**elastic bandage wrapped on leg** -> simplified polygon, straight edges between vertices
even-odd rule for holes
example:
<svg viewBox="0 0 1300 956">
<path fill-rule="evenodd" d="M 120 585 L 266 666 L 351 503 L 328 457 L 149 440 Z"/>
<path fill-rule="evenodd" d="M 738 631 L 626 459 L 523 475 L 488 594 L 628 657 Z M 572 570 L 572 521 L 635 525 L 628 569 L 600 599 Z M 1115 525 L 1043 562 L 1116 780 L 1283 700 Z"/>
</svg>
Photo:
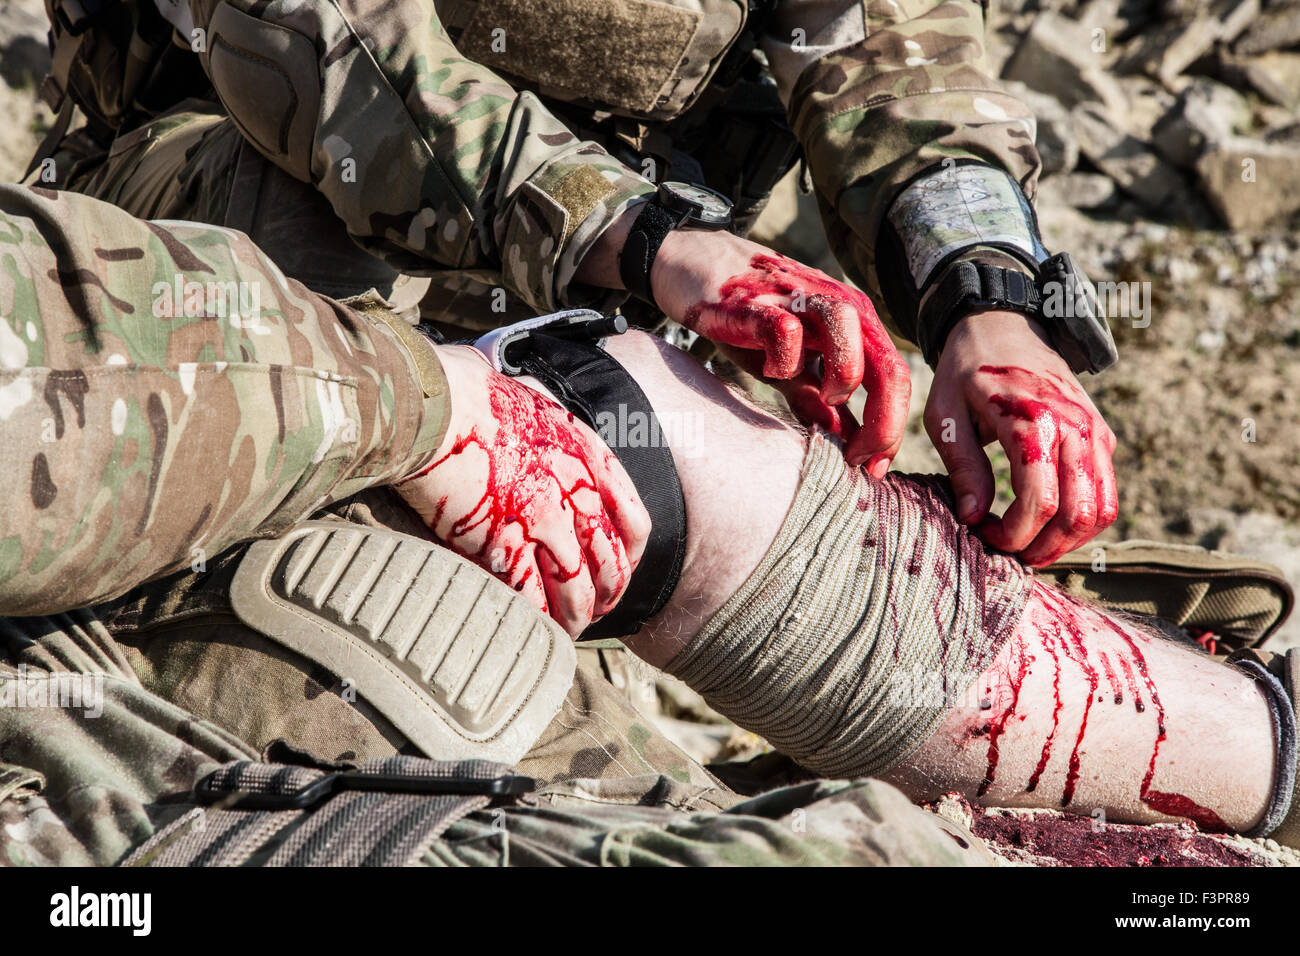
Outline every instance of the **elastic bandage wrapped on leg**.
<svg viewBox="0 0 1300 956">
<path fill-rule="evenodd" d="M 775 540 L 754 574 L 666 667 L 722 713 L 810 769 L 830 777 L 852 778 L 882 773 L 911 755 L 937 727 L 948 707 L 989 664 L 1020 618 L 1028 592 L 1029 572 L 1012 558 L 988 552 L 952 515 L 945 480 L 891 476 L 881 483 L 846 465 L 839 449 L 817 432 L 811 437 L 796 498 Z"/>
</svg>

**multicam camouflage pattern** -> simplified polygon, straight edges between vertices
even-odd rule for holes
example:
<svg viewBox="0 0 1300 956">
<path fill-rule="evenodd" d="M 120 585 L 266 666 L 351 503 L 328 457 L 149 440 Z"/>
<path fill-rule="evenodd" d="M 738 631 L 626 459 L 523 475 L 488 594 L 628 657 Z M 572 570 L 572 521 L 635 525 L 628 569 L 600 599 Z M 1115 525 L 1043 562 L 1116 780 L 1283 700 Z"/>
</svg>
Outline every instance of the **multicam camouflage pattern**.
<svg viewBox="0 0 1300 956">
<path fill-rule="evenodd" d="M 89 612 L 79 611 L 47 617 L 0 619 L 0 737 L 0 865 L 110 865 L 184 809 L 159 805 L 159 795 L 182 793 L 223 762 L 254 757 L 256 753 L 227 732 L 145 691 L 97 618 Z M 47 687 L 82 675 L 98 678 L 100 699 L 92 706 L 53 706 Z"/>
<path fill-rule="evenodd" d="M 300 112 L 277 114 L 267 91 L 286 81 L 251 71 L 216 82 L 224 107 L 257 148 L 279 166 L 318 189 L 358 243 L 396 269 L 433 278 L 424 318 L 453 328 L 480 330 L 507 323 L 523 313 L 580 305 L 611 309 L 619 295 L 573 284 L 574 272 L 589 246 L 631 200 L 650 191 L 650 184 L 590 141 L 580 141 L 531 93 L 518 94 L 490 71 L 459 56 L 440 24 L 431 0 L 393 5 L 376 0 L 356 0 L 335 6 L 310 0 L 195 0 L 195 22 L 208 32 L 203 61 L 210 75 L 222 76 L 212 41 L 216 33 L 238 48 L 269 43 L 294 86 Z M 835 255 L 885 314 L 875 267 L 876 237 L 891 202 L 908 179 L 946 159 L 983 161 L 1005 169 L 1033 196 L 1039 167 L 1032 114 L 992 79 L 984 62 L 984 6 L 974 0 L 844 0 L 841 16 L 862 16 L 866 37 L 828 54 L 795 77 L 777 77 L 790 94 L 790 122 L 802 143 Z M 81 187 L 147 218 L 159 215 L 157 200 L 169 200 L 173 215 L 225 224 L 233 168 L 227 144 L 203 161 L 186 152 L 192 136 L 146 123 L 129 142 L 120 137 L 107 161 L 115 170 Z M 825 14 L 796 0 L 781 0 L 780 29 Z M 340 292 L 325 285 L 330 269 L 302 279 L 327 295 Z M 290 274 L 299 275 L 263 235 L 255 236 Z M 915 328 L 894 322 L 893 331 L 914 341 Z M 229 224 L 254 234 L 254 222 L 237 217 Z M 370 283 L 384 291 L 382 275 Z"/>
<path fill-rule="evenodd" d="M 912 805 L 900 791 L 882 781 L 817 781 L 773 790 L 717 814 L 636 801 L 630 787 L 607 787 L 604 781 L 578 781 L 552 786 L 517 807 L 499 811 L 476 811 L 450 827 L 422 858 L 425 865 L 609 866 L 993 866 L 993 856 L 964 829 Z"/>
<path fill-rule="evenodd" d="M 408 746 L 405 738 L 359 696 L 349 691 L 346 674 L 333 674 L 244 625 L 233 613 L 228 588 L 243 549 L 237 548 L 213 559 L 202 573 L 185 570 L 137 587 L 122 598 L 96 606 L 95 613 L 114 640 L 116 650 L 148 690 L 234 733 L 259 751 L 280 737 L 327 759 L 365 759 L 389 756 Z M 656 730 L 608 680 L 602 653 L 583 650 L 578 676 L 561 710 L 521 764 L 521 770 L 538 779 L 556 781 L 578 777 L 618 779 L 659 773 L 674 782 L 676 803 L 704 808 L 722 808 L 739 799 Z M 374 488 L 338 504 L 319 517 L 393 530 L 428 539 L 431 533 L 398 495 L 386 488 Z M 221 693 L 233 684 L 240 688 L 239 694 Z"/>
<path fill-rule="evenodd" d="M 379 323 L 291 282 L 243 235 L 197 224 L 141 222 L 113 207 L 81 196 L 0 185 L 0 418 L 12 442 L 0 468 L 12 493 L 0 519 L 0 613 L 30 614 L 90 605 L 173 568 L 202 565 L 239 540 L 275 534 L 332 501 L 412 473 L 438 448 L 448 403 L 444 383 L 420 386 L 411 357 Z"/>
<path fill-rule="evenodd" d="M 56 156 L 55 167 L 76 171 L 60 187 L 109 202 L 142 219 L 188 220 L 223 226 L 246 233 L 279 268 L 314 291 L 335 298 L 347 298 L 373 288 L 386 297 L 398 298 L 402 275 L 381 260 L 360 250 L 322 195 L 309 184 L 298 181 L 265 158 L 248 141 L 219 104 L 188 98 L 140 127 L 117 137 L 106 157 L 74 167 Z"/>
<path fill-rule="evenodd" d="M 586 652 L 565 708 L 519 769 L 543 781 L 540 791 L 510 806 L 476 812 L 454 825 L 423 857 L 426 865 L 986 865 L 992 859 L 968 831 L 912 806 L 901 793 L 881 781 L 802 783 L 747 800 L 728 790 L 635 715 L 602 676 L 595 652 Z M 0 865 L 111 865 L 195 805 L 186 792 L 223 762 L 256 758 L 256 749 L 222 727 L 152 693 L 101 620 L 85 611 L 42 618 L 0 620 L 0 694 L 18 682 L 32 696 L 21 705 L 0 706 Z M 35 706 L 39 687 L 84 675 L 97 677 L 102 693 L 94 708 L 53 705 L 48 694 Z M 328 722 L 350 704 L 308 677 L 281 687 L 278 706 L 292 709 L 313 699 L 331 701 L 314 715 Z M 240 673 L 225 684 L 246 691 Z M 267 700 L 266 712 L 274 723 L 277 703 Z M 345 750 L 338 759 L 364 759 Z"/>
<path fill-rule="evenodd" d="M 913 177 L 946 160 L 985 162 L 1005 169 L 1033 200 L 1041 164 L 1034 144 L 1036 125 L 1031 111 L 997 84 L 984 61 L 985 4 L 974 0 L 864 0 L 867 23 L 866 39 L 824 57 L 804 71 L 793 91 L 789 108 L 793 127 L 803 145 L 832 250 L 851 278 L 870 293 L 881 315 L 899 335 L 916 342 L 915 329 L 886 315 L 876 264 L 876 240 L 892 200 Z"/>
<path fill-rule="evenodd" d="M 418 274 L 437 267 L 500 269 L 505 287 L 540 312 L 601 301 L 594 291 L 571 288 L 573 273 L 587 248 L 632 199 L 651 190 L 650 184 L 594 146 L 575 137 L 530 94 L 518 94 L 488 70 L 461 57 L 445 33 L 430 0 L 390 3 L 372 0 L 327 4 L 311 0 L 196 0 L 191 5 L 196 26 L 209 32 L 204 62 L 222 100 L 244 132 L 279 166 L 317 186 L 360 244 L 402 270 Z M 226 47 L 268 53 L 297 93 L 299 114 L 276 115 L 276 74 L 242 66 L 222 72 L 221 52 Z"/>
<path fill-rule="evenodd" d="M 186 807 L 170 801 L 219 762 L 246 757 L 279 735 L 328 757 L 349 759 L 398 752 L 406 743 L 334 675 L 314 669 L 238 623 L 220 603 L 221 553 L 234 541 L 280 530 L 329 501 L 406 472 L 433 444 L 446 410 L 437 401 L 424 408 L 397 345 L 362 318 L 284 281 L 247 240 L 224 230 L 174 224 L 145 225 L 79 198 L 2 190 L 0 220 L 13 237 L 0 255 L 0 395 L 7 427 L 30 437 L 49 424 L 55 448 L 8 460 L 12 486 L 28 492 L 0 540 L 0 611 L 30 614 L 93 603 L 172 568 L 196 567 L 93 611 L 6 621 L 1 683 L 62 671 L 107 673 L 100 723 L 75 709 L 0 707 L 0 862 L 110 863 Z M 458 268 L 466 297 L 487 290 L 498 269 L 513 310 L 608 301 L 570 281 L 581 256 L 612 218 L 650 185 L 560 126 L 532 96 L 515 93 L 454 52 L 427 3 L 237 2 L 232 43 L 294 33 L 312 53 L 306 127 L 275 143 L 258 133 L 265 92 L 228 83 L 222 97 L 234 123 L 204 106 L 119 136 L 105 165 L 76 185 L 141 213 L 241 224 L 265 207 L 240 186 L 256 166 L 234 124 L 281 168 L 256 173 L 268 198 L 299 179 L 310 181 L 362 246 L 408 273 Z M 426 863 L 988 862 L 977 841 L 918 810 L 884 783 L 813 783 L 780 789 L 748 803 L 655 730 L 606 679 L 592 652 L 584 652 L 574 690 L 520 769 L 548 783 L 533 804 L 464 819 Z M 262 342 L 254 325 L 191 317 L 155 319 L 136 298 L 174 277 L 259 282 Z M 847 222 L 837 253 L 855 258 L 902 175 L 878 180 L 851 155 L 812 161 L 819 191 L 845 210 L 876 210 Z M 909 133 L 885 137 L 895 152 L 867 152 L 881 163 L 959 154 L 963 139 L 921 115 L 899 110 Z M 825 105 L 825 124 L 806 124 L 811 146 L 843 140 L 861 151 L 854 119 L 880 119 L 874 106 L 809 96 L 795 116 Z M 342 518 L 401 523 L 399 507 L 370 493 L 337 506 Z M 337 270 L 326 255 L 330 271 L 381 288 L 386 274 L 364 256 Z M 319 233 L 286 215 L 276 228 L 286 250 Z M 975 154 L 1011 168 L 999 141 Z M 196 22 L 211 29 L 214 3 L 195 2 Z M 955 83 L 934 100 L 942 105 L 962 93 Z M 967 30 L 983 29 L 977 16 L 959 18 Z M 350 442 L 339 425 L 357 422 Z"/>
</svg>

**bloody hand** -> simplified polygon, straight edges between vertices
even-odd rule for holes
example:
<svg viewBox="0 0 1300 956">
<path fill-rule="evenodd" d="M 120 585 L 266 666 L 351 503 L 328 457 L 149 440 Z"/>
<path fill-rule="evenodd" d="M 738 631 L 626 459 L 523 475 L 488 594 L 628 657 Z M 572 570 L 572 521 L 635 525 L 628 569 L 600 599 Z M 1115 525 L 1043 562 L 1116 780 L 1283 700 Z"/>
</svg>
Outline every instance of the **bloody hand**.
<svg viewBox="0 0 1300 956">
<path fill-rule="evenodd" d="M 790 396 L 792 408 L 805 422 L 816 424 L 849 418 L 837 410 L 861 383 L 870 395 L 861 427 L 849 437 L 845 455 L 854 466 L 865 462 L 873 475 L 881 478 L 901 446 L 910 394 L 909 372 L 878 319 L 868 297 L 820 272 L 754 243 L 727 234 L 680 230 L 671 233 L 659 251 L 651 276 L 655 298 L 668 315 L 705 337 L 740 351 L 739 364 L 758 371 Z"/>
<path fill-rule="evenodd" d="M 396 487 L 441 541 L 528 596 L 574 635 L 616 606 L 640 557 L 651 525 L 634 486 L 616 458 L 590 429 L 543 395 L 495 371 L 472 348 L 439 348 L 452 397 L 452 412 L 446 438 L 430 464 Z"/>
<path fill-rule="evenodd" d="M 925 426 L 951 476 L 959 519 L 977 526 L 978 534 L 993 547 L 1016 554 L 1028 564 L 1042 566 L 1081 546 L 1116 520 L 1117 500 L 1113 463 L 1115 437 L 1062 359 L 1050 349 L 1027 317 L 1016 313 L 989 312 L 967 317 L 954 328 L 941 355 L 925 413 Z M 996 438 L 1003 445 L 1010 463 L 1015 501 L 1001 518 L 987 516 L 994 498 L 994 479 L 983 446 Z"/>
</svg>

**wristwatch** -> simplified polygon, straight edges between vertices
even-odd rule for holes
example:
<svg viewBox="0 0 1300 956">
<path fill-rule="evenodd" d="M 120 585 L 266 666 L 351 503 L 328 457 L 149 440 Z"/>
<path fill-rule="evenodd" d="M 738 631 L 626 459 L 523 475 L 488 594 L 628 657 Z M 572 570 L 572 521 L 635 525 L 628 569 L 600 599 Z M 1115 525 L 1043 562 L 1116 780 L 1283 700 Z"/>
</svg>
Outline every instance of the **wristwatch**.
<svg viewBox="0 0 1300 956">
<path fill-rule="evenodd" d="M 998 309 L 1020 312 L 1042 323 L 1054 348 L 1076 374 L 1102 371 L 1118 362 L 1118 353 L 1106 319 L 1099 306 L 1093 286 L 1070 254 L 1061 252 L 1039 263 L 1036 278 L 1019 271 L 964 260 L 951 265 L 925 300 L 921 310 L 920 345 L 927 362 L 934 366 L 950 332 L 959 320 L 974 311 Z"/>
<path fill-rule="evenodd" d="M 658 308 L 651 287 L 650 276 L 656 255 L 666 236 L 676 228 L 690 228 L 725 231 L 733 226 L 732 203 L 723 195 L 706 187 L 688 183 L 666 181 L 660 183 L 654 197 L 644 204 L 641 212 L 634 221 L 619 257 L 620 276 L 627 290 L 636 297 Z"/>
</svg>

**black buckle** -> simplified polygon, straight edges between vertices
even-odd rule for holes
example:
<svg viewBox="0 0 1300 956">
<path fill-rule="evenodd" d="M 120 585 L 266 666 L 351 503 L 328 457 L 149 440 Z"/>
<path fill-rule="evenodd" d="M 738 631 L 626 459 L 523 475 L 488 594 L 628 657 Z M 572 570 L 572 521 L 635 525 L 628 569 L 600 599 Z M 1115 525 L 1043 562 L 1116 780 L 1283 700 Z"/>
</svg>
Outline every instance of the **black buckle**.
<svg viewBox="0 0 1300 956">
<path fill-rule="evenodd" d="M 487 778 L 416 776 L 341 771 L 328 773 L 297 791 L 284 794 L 278 794 L 216 789 L 212 784 L 216 772 L 201 780 L 194 790 L 198 803 L 208 805 L 220 803 L 226 808 L 256 810 L 285 810 L 308 809 L 339 793 L 346 791 L 360 791 L 431 795 L 479 795 L 495 797 L 515 796 L 533 792 L 538 785 L 534 778 L 514 775 Z"/>
<path fill-rule="evenodd" d="M 499 348 L 499 354 L 503 373 L 513 377 L 526 374 L 522 362 L 527 353 L 519 350 L 526 345 L 534 333 L 571 341 L 596 342 L 603 338 L 624 333 L 629 329 L 628 319 L 620 314 L 607 316 L 598 316 L 594 318 L 574 317 L 564 322 L 558 322 L 540 327 L 523 329 L 504 337 Z"/>
</svg>

